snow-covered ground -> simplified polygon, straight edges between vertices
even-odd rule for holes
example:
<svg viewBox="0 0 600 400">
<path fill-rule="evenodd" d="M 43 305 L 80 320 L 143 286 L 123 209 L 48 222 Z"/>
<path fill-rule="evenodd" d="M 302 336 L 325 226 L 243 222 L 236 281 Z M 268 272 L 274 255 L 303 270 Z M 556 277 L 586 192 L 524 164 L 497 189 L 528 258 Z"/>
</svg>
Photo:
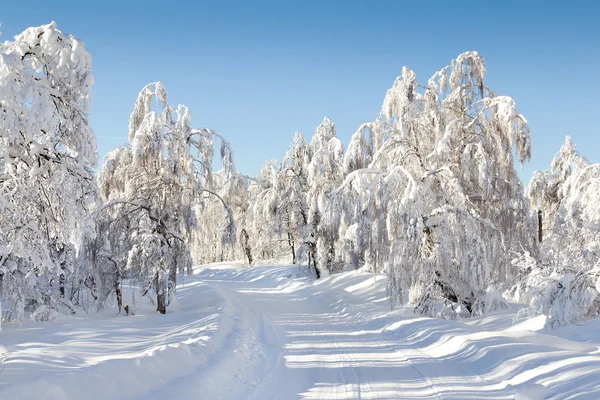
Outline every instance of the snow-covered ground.
<svg viewBox="0 0 600 400">
<path fill-rule="evenodd" d="M 0 399 L 296 399 L 426 399 L 538 398 L 570 399 L 575 398 L 600 399 L 600 321 L 594 321 L 582 326 L 570 326 L 551 332 L 539 331 L 544 321 L 533 319 L 514 326 L 511 313 L 500 313 L 460 322 L 416 317 L 408 308 L 392 311 L 384 295 L 385 277 L 355 272 L 340 274 L 315 282 L 306 277 L 306 271 L 298 267 L 278 266 L 239 268 L 234 265 L 201 267 L 193 279 L 187 279 L 178 289 L 178 307 L 162 317 L 140 304 L 135 316 L 116 316 L 111 312 L 66 319 L 59 324 L 25 324 L 19 327 L 7 325 L 0 334 Z"/>
</svg>

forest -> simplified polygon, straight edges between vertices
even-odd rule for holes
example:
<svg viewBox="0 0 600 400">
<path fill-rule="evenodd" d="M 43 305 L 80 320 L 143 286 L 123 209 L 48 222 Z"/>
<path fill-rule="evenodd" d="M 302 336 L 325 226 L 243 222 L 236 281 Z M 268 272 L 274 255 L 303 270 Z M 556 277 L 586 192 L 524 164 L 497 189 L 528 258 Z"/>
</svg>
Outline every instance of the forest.
<svg viewBox="0 0 600 400">
<path fill-rule="evenodd" d="M 131 296 L 152 300 L 158 313 L 165 314 L 177 301 L 177 281 L 190 274 L 194 265 L 237 260 L 249 265 L 296 264 L 318 279 L 344 271 L 357 270 L 386 274 L 390 307 L 409 306 L 423 316 L 450 319 L 474 317 L 508 307 L 508 303 L 524 304 L 516 319 L 545 315 L 548 329 L 596 318 L 600 310 L 600 165 L 585 159 L 568 136 L 546 171 L 535 171 L 528 185 L 522 182 L 516 169 L 532 157 L 532 137 L 526 117 L 519 112 L 515 100 L 486 86 L 486 62 L 476 50 L 462 53 L 428 79 L 419 81 L 414 71 L 405 66 L 385 95 L 378 117 L 359 126 L 346 145 L 337 137 L 335 123 L 326 117 L 309 138 L 296 131 L 288 151 L 277 160 L 265 162 L 259 175 L 251 178 L 236 170 L 233 148 L 217 127 L 205 128 L 192 119 L 192 111 L 169 98 L 162 82 L 153 82 L 142 88 L 129 117 L 128 142 L 98 161 L 96 139 L 89 122 L 93 82 L 92 58 L 82 41 L 50 24 L 28 29 L 0 46 L 0 291 L 1 321 L 4 326 L 26 320 L 53 321 L 60 315 L 94 313 L 116 304 L 120 314 L 134 312 L 135 299 L 123 299 L 122 282 L 132 282 L 138 288 Z"/>
</svg>

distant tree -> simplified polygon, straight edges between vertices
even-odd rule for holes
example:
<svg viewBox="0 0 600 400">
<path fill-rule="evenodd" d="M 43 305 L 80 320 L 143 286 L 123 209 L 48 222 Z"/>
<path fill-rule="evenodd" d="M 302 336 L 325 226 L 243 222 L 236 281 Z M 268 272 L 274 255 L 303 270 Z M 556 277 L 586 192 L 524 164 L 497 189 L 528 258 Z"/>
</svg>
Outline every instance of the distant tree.
<svg viewBox="0 0 600 400">
<path fill-rule="evenodd" d="M 376 175 L 360 173 L 365 180 L 352 182 L 357 185 L 364 183 L 367 187 L 359 189 L 358 185 L 355 190 L 367 196 L 355 196 L 352 213 L 344 213 L 344 218 L 339 221 L 339 235 L 344 241 L 344 247 L 347 261 L 355 268 L 366 267 L 371 269 L 374 273 L 381 272 L 380 266 L 383 262 L 386 255 L 385 249 L 389 247 L 389 243 L 386 230 L 386 214 L 381 212 L 382 206 L 380 197 L 382 186 L 378 184 L 378 179 L 372 180 Z M 364 170 L 370 166 L 374 156 L 383 144 L 382 129 L 374 129 L 377 124 L 363 124 L 351 138 L 347 151 L 344 157 L 344 176 L 347 176 L 358 170 Z"/>
<path fill-rule="evenodd" d="M 307 199 L 309 210 L 308 222 L 309 226 L 309 233 L 310 255 L 318 278 L 324 273 L 339 272 L 342 266 L 339 257 L 340 250 L 337 245 L 339 241 L 338 233 L 335 229 L 325 230 L 322 223 L 323 216 L 326 211 L 331 193 L 339 186 L 343 179 L 344 146 L 336 136 L 336 126 L 328 117 L 318 126 L 310 144 L 313 154 L 308 170 L 308 177 L 309 185 Z"/>
<path fill-rule="evenodd" d="M 228 173 L 223 169 L 213 174 L 213 187 L 217 196 L 205 192 L 196 208 L 196 213 L 198 220 L 198 226 L 192 233 L 192 257 L 196 263 L 209 263 L 218 261 L 246 259 L 247 263 L 251 264 L 253 260 L 253 252 L 250 240 L 251 233 L 247 219 L 250 205 L 250 196 L 249 187 L 252 179 L 233 170 Z M 236 228 L 236 246 L 232 246 L 229 240 L 222 240 L 223 232 L 227 231 L 226 226 L 229 222 L 228 212 L 233 216 Z M 223 202 L 227 204 L 227 208 L 223 206 Z"/>
<path fill-rule="evenodd" d="M 308 208 L 306 194 L 308 190 L 308 168 L 312 155 L 312 149 L 301 134 L 297 133 L 295 135 L 294 142 L 286 154 L 280 166 L 277 182 L 278 182 L 279 202 L 277 213 L 277 218 L 281 219 L 285 237 L 289 246 L 292 263 L 297 263 L 297 250 L 305 241 L 307 235 L 308 219 Z"/>
<path fill-rule="evenodd" d="M 599 168 L 578 153 L 571 138 L 567 136 L 560 150 L 553 159 L 550 170 L 542 171 L 535 171 L 526 190 L 527 196 L 530 200 L 533 209 L 542 211 L 543 217 L 544 235 L 547 240 L 552 240 L 554 236 L 563 236 L 574 233 L 579 228 L 594 228 L 595 212 L 589 208 L 593 206 L 593 187 L 598 174 Z"/>
<path fill-rule="evenodd" d="M 587 317 L 596 316 L 600 311 L 600 227 L 600 164 L 594 164 L 580 155 L 570 137 L 567 136 L 560 150 L 553 159 L 550 170 L 534 173 L 526 192 L 534 209 L 541 210 L 545 227 L 539 261 L 517 260 L 526 275 L 525 279 L 516 285 L 509 294 L 517 301 L 529 303 L 530 308 L 522 311 L 527 314 L 544 314 L 548 315 L 547 325 L 552 328 L 583 320 Z"/>
<path fill-rule="evenodd" d="M 274 258 L 276 252 L 279 256 L 280 249 L 285 248 L 281 245 L 284 241 L 281 237 L 281 233 L 283 232 L 281 219 L 277 218 L 280 199 L 280 194 L 278 190 L 278 166 L 276 161 L 268 161 L 263 164 L 260 173 L 256 180 L 252 182 L 249 188 L 250 206 L 248 212 L 248 224 L 251 230 L 249 234 L 249 240 L 250 246 L 255 250 L 256 258 L 264 260 Z M 287 248 L 285 252 L 287 255 Z"/>
</svg>

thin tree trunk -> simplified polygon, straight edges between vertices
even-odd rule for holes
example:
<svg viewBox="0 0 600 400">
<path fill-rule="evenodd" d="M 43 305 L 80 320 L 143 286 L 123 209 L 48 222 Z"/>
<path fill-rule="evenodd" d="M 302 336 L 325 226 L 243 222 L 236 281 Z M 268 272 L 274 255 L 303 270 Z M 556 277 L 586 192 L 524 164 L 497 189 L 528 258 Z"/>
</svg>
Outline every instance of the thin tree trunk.
<svg viewBox="0 0 600 400">
<path fill-rule="evenodd" d="M 242 228 L 241 232 L 242 240 L 242 245 L 245 252 L 245 254 L 248 260 L 248 264 L 251 265 L 253 261 L 253 258 L 251 252 L 251 248 L 249 244 L 249 236 L 246 230 Z"/>
<path fill-rule="evenodd" d="M 309 246 L 310 246 L 309 255 L 309 265 L 311 257 L 314 269 L 316 274 L 316 278 L 319 279 L 321 274 L 319 269 L 317 265 L 316 254 L 316 244 L 314 243 L 310 243 Z"/>
<path fill-rule="evenodd" d="M 157 311 L 161 314 L 166 314 L 166 305 L 164 281 L 164 275 L 162 271 L 158 270 L 155 274 L 154 278 L 154 282 L 156 289 L 157 307 Z"/>
<path fill-rule="evenodd" d="M 118 267 L 118 265 L 116 261 L 111 258 L 107 258 L 113 263 L 115 270 L 115 276 L 114 287 L 116 295 L 118 308 L 118 313 L 121 314 L 122 308 L 122 292 L 121 288 L 122 284 L 122 275 L 121 271 Z"/>
<path fill-rule="evenodd" d="M 542 210 L 538 210 L 538 239 L 541 244 L 543 236 L 542 232 L 543 228 L 542 219 Z"/>
<path fill-rule="evenodd" d="M 289 231 L 288 234 L 288 242 L 291 249 L 292 255 L 292 263 L 295 264 L 296 264 L 296 256 L 294 242 L 293 237 Z"/>
<path fill-rule="evenodd" d="M 373 258 L 373 275 L 374 283 L 376 282 L 376 278 L 378 265 L 378 252 L 375 252 L 375 256 Z"/>
<path fill-rule="evenodd" d="M 332 273 L 333 271 L 333 264 L 335 260 L 335 249 L 332 243 L 329 247 L 327 254 L 327 266 L 329 273 Z"/>
<path fill-rule="evenodd" d="M 60 298 L 64 298 L 65 296 L 65 276 L 63 272 L 61 272 L 61 274 L 59 276 L 59 296 Z"/>
<path fill-rule="evenodd" d="M 177 258 L 176 256 L 169 269 L 168 286 L 168 305 L 171 305 L 175 301 L 176 291 L 177 269 Z"/>
<path fill-rule="evenodd" d="M 121 280 L 120 275 L 115 286 L 116 295 L 117 299 L 118 311 L 120 315 L 122 308 L 122 295 L 121 284 Z"/>
</svg>

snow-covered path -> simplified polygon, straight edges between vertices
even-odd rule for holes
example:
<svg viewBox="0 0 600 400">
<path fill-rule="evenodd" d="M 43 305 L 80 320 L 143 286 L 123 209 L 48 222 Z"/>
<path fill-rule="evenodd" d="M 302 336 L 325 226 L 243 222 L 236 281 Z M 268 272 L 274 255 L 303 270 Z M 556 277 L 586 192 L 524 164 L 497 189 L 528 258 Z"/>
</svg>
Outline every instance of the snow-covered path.
<svg viewBox="0 0 600 400">
<path fill-rule="evenodd" d="M 548 389 L 548 398 L 600 398 L 600 359 L 598 343 L 581 343 L 558 337 L 515 329 L 502 330 L 503 315 L 470 322 L 472 326 L 458 322 L 418 318 L 407 310 L 390 311 L 387 301 L 382 298 L 383 277 L 374 278 L 368 274 L 348 273 L 315 282 L 294 276 L 300 271 L 294 267 L 259 267 L 240 269 L 222 268 L 203 268 L 193 280 L 179 289 L 179 310 L 160 317 L 151 313 L 129 317 L 90 317 L 49 325 L 28 325 L 15 329 L 7 327 L 0 334 L 0 399 L 100 399 L 113 398 L 144 399 L 356 399 L 449 399 L 514 398 L 515 390 L 531 384 L 544 384 Z"/>
<path fill-rule="evenodd" d="M 532 383 L 544 383 L 561 398 L 577 395 L 595 399 L 600 389 L 596 382 L 580 379 L 587 375 L 600 376 L 600 359 L 596 345 L 576 343 L 537 333 L 483 331 L 457 322 L 419 318 L 406 310 L 391 312 L 386 300 L 367 298 L 381 292 L 383 276 L 378 283 L 379 289 L 373 287 L 373 278 L 366 274 L 347 274 L 331 277 L 314 285 L 302 280 L 291 281 L 289 268 L 267 268 L 246 270 L 202 271 L 200 278 L 217 286 L 221 292 L 240 312 L 236 314 L 238 324 L 250 340 L 234 350 L 252 354 L 243 370 L 229 378 L 220 372 L 217 379 L 199 387 L 216 388 L 208 397 L 273 399 L 392 399 L 407 398 L 450 399 L 513 398 L 517 388 Z M 180 394 L 193 393 L 199 386 L 194 381 L 182 385 Z M 580 385 L 573 385 L 574 374 L 579 374 Z M 586 386 L 593 387 L 594 394 L 585 391 Z M 230 393 L 224 393 L 224 388 L 231 388 Z"/>
<path fill-rule="evenodd" d="M 200 275 L 203 280 L 213 283 L 230 305 L 239 310 L 234 317 L 240 334 L 235 341 L 236 345 L 223 360 L 231 365 L 217 368 L 208 377 L 197 375 L 198 380 L 184 378 L 172 388 L 165 388 L 164 393 L 170 392 L 177 398 L 187 398 L 205 387 L 207 398 L 304 399 L 404 398 L 443 398 L 428 377 L 441 373 L 443 367 L 437 363 L 420 366 L 409 360 L 415 356 L 423 358 L 422 354 L 394 342 L 382 328 L 386 321 L 360 320 L 361 313 L 369 312 L 346 292 L 338 290 L 320 290 L 304 281 L 289 282 L 290 269 L 283 268 L 277 271 L 271 268 L 267 270 L 225 271 L 205 271 Z"/>
</svg>

